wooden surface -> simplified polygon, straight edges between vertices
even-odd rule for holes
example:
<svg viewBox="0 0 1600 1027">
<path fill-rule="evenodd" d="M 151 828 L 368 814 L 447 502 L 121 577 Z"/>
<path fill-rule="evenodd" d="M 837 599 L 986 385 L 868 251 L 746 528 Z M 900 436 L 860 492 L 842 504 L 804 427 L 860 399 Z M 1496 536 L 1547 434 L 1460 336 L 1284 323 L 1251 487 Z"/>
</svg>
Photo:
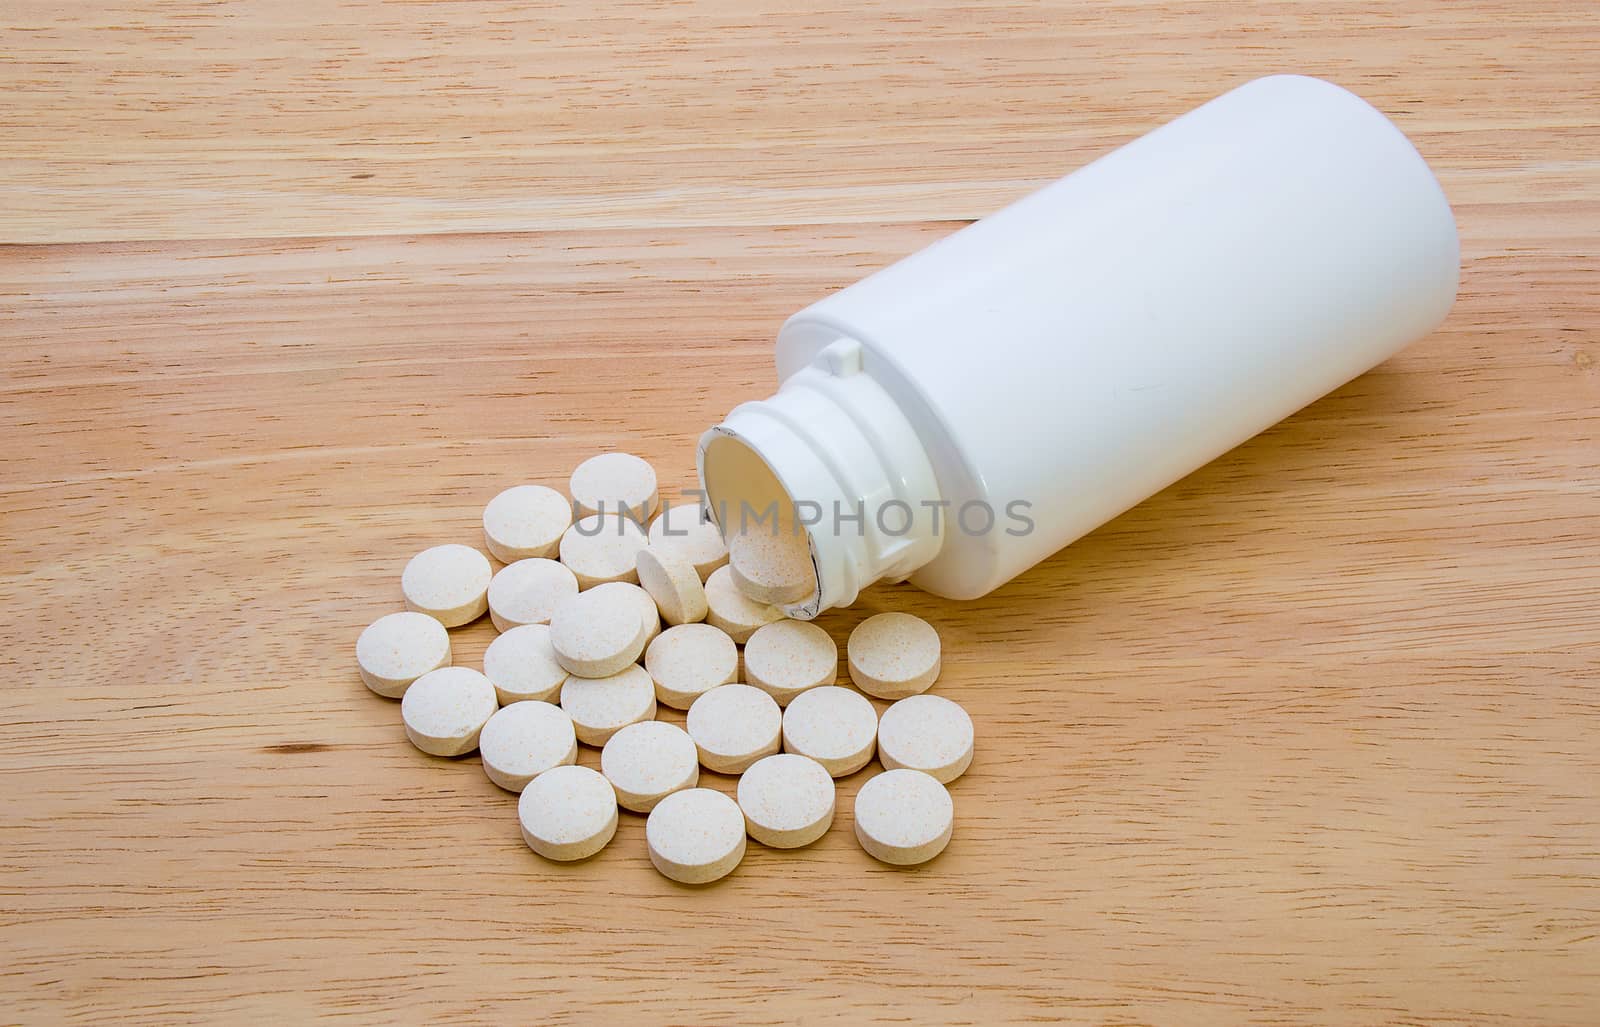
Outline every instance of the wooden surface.
<svg viewBox="0 0 1600 1027">
<path fill-rule="evenodd" d="M 1 619 L 0 1020 L 240 1020 L 253 1013 L 525 1022 L 939 1022 L 1592 1024 L 1600 1021 L 1600 205 L 1600 12 L 1569 3 L 1223 4 L 627 4 L 68 4 L 11 1 L 0 24 L 0 271 Z M 707 890 L 672 886 L 648 866 L 637 816 L 592 863 L 554 867 L 525 849 L 513 808 L 475 763 L 425 758 L 405 744 L 396 706 L 361 688 L 351 652 L 360 628 L 397 605 L 400 567 L 425 544 L 476 541 L 482 504 L 525 479 L 560 484 L 579 458 L 615 446 L 648 456 L 673 488 L 690 485 L 693 438 L 735 403 L 771 389 L 770 339 L 787 313 L 1240 82 L 1278 69 L 1326 74 L 1395 116 L 1439 170 L 1464 234 L 1462 297 L 1443 330 L 982 601 L 959 606 L 889 587 L 823 622 L 840 639 L 868 612 L 906 608 L 938 623 L 947 649 L 941 692 L 968 706 L 981 739 L 948 852 L 917 872 L 875 865 L 850 837 L 850 778 L 831 834 L 797 854 L 753 847 L 737 874 Z M 458 662 L 474 665 L 493 631 L 485 622 L 455 633 Z"/>
</svg>

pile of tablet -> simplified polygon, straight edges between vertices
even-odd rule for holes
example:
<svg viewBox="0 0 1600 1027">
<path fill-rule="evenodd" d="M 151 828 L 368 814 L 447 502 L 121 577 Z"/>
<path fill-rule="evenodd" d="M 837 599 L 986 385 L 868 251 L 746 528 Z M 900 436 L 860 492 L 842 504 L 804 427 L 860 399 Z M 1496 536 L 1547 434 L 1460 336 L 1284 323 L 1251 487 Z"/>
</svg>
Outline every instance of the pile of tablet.
<svg viewBox="0 0 1600 1027">
<path fill-rule="evenodd" d="M 806 846 L 828 832 L 835 812 L 834 779 L 860 771 L 877 756 L 885 769 L 860 788 L 854 806 L 855 835 L 866 852 L 887 863 L 912 866 L 938 856 L 951 838 L 954 808 L 946 785 L 966 771 L 973 753 L 973 724 L 961 706 L 928 692 L 940 672 L 940 637 L 924 620 L 904 613 L 881 613 L 858 624 L 845 645 L 851 688 L 838 686 L 838 646 L 817 624 L 789 619 L 775 603 L 802 598 L 810 563 L 804 537 L 735 537 L 730 548 L 697 503 L 660 509 L 655 471 L 637 456 L 609 452 L 585 461 L 570 476 L 570 499 L 543 485 L 520 485 L 496 495 L 483 512 L 484 543 L 501 568 L 474 547 L 449 543 L 412 557 L 400 578 L 407 611 L 381 617 L 360 634 L 356 648 L 361 678 L 375 694 L 400 699 L 406 734 L 423 753 L 452 758 L 478 751 L 489 780 L 517 794 L 522 835 L 534 851 L 551 860 L 581 860 L 601 850 L 615 834 L 620 809 L 646 815 L 650 860 L 668 878 L 695 885 L 718 880 L 740 864 L 748 837 L 775 849 Z M 484 653 L 482 671 L 452 665 L 449 629 L 487 614 L 501 633 Z M 700 784 L 700 768 L 739 777 L 733 795 Z M 685 728 L 655 719 L 660 705 L 688 711 Z M 576 764 L 580 744 L 601 749 L 598 771 Z M 894 701 L 880 716 L 866 696 Z"/>
</svg>

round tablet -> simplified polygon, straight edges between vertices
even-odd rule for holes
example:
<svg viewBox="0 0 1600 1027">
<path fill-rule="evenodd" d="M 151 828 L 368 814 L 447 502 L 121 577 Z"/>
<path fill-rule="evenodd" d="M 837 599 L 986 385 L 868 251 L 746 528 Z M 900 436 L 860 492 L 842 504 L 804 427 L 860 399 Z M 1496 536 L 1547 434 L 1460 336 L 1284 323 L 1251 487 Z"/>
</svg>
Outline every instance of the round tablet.
<svg viewBox="0 0 1600 1027">
<path fill-rule="evenodd" d="M 621 728 L 605 743 L 601 757 L 601 769 L 616 791 L 618 803 L 624 808 L 636 812 L 647 813 L 669 794 L 696 786 L 699 776 L 698 754 L 694 742 L 683 729 L 665 722 L 645 721 Z"/>
<path fill-rule="evenodd" d="M 518 803 L 518 815 L 524 840 L 535 853 L 553 860 L 568 861 L 582 859 L 599 852 L 614 836 L 618 821 L 617 804 L 612 786 L 598 771 L 580 765 L 565 765 L 553 768 L 538 776 L 523 790 Z"/>
<path fill-rule="evenodd" d="M 813 594 L 817 588 L 816 570 L 812 560 L 807 532 L 788 529 L 781 526 L 768 531 L 758 526 L 729 540 L 729 564 L 735 584 L 749 597 L 759 603 L 776 604 L 799 602 Z"/>
<path fill-rule="evenodd" d="M 556 555 L 561 537 L 572 521 L 571 503 L 557 491 L 541 485 L 519 485 L 501 492 L 488 503 L 483 514 L 483 528 L 487 548 L 496 559 L 508 564 L 524 559 L 552 558 Z"/>
<path fill-rule="evenodd" d="M 948 845 L 953 829 L 953 802 L 945 786 L 927 774 L 909 769 L 893 769 L 877 775 L 866 782 L 857 794 L 854 809 L 855 832 L 859 842 L 869 854 L 883 862 L 901 866 L 920 864 L 939 854 Z"/>
<path fill-rule="evenodd" d="M 533 624 L 513 628 L 498 636 L 490 643 L 483 655 L 483 673 L 492 682 L 502 706 L 525 700 L 554 702 L 558 699 L 561 686 L 568 676 L 567 670 L 560 665 L 550 641 L 550 631 L 547 625 Z"/>
<path fill-rule="evenodd" d="M 838 654 L 836 645 L 826 631 L 813 623 L 786 619 L 759 628 L 749 637 L 744 650 L 745 676 L 748 682 L 768 692 L 781 705 L 786 705 L 806 690 L 833 683 L 837 677 Z"/>
<path fill-rule="evenodd" d="M 874 756 L 878 725 L 877 711 L 866 698 L 851 689 L 835 686 L 823 686 L 798 695 L 784 712 L 782 730 L 784 751 L 806 756 L 817 761 L 835 778 L 851 774 L 865 766 Z"/>
<path fill-rule="evenodd" d="M 658 506 L 657 476 L 650 464 L 636 456 L 624 453 L 605 453 L 587 459 L 573 471 L 569 484 L 574 503 L 581 516 L 597 513 L 628 515 L 640 524 L 646 523 Z"/>
<path fill-rule="evenodd" d="M 430 671 L 450 665 L 452 657 L 448 632 L 438 620 L 425 614 L 409 611 L 384 615 L 363 630 L 357 640 L 356 653 L 360 676 L 367 687 L 378 695 L 390 698 L 400 698 L 414 680 Z"/>
<path fill-rule="evenodd" d="M 577 756 L 577 740 L 571 720 L 559 707 L 541 701 L 521 701 L 499 709 L 484 726 L 478 740 L 483 767 L 490 780 L 500 787 L 513 792 L 520 792 L 538 775 L 554 767 L 574 763 Z"/>
<path fill-rule="evenodd" d="M 723 793 L 707 788 L 692 788 L 669 795 L 655 806 L 646 823 L 646 838 L 652 863 L 666 877 L 684 884 L 705 884 L 721 879 L 738 866 L 745 852 L 745 826 L 743 816 L 736 802 Z"/>
<path fill-rule="evenodd" d="M 708 610 L 706 622 L 725 631 L 736 643 L 744 644 L 757 628 L 786 618 L 784 612 L 775 606 L 755 602 L 743 593 L 734 583 L 730 568 L 723 566 L 713 571 L 705 581 Z"/>
<path fill-rule="evenodd" d="M 469 623 L 487 611 L 487 592 L 493 572 L 488 558 L 474 548 L 459 544 L 446 544 L 424 550 L 409 561 L 402 574 L 402 589 L 408 609 L 434 617 L 447 628 Z"/>
<path fill-rule="evenodd" d="M 569 677 L 562 687 L 560 705 L 572 720 L 578 739 L 586 745 L 602 746 L 620 729 L 632 724 L 653 719 L 657 709 L 653 685 L 648 674 L 638 665 L 629 665 L 619 673 L 603 678 Z"/>
<path fill-rule="evenodd" d="M 622 517 L 591 515 L 577 521 L 563 533 L 559 547 L 560 561 L 573 571 L 581 588 L 587 589 L 599 584 L 615 581 L 637 583 L 636 563 L 638 551 L 646 546 L 645 532 L 633 521 Z"/>
<path fill-rule="evenodd" d="M 961 706 L 943 697 L 932 695 L 915 695 L 896 702 L 883 713 L 878 730 L 878 748 L 880 759 L 886 769 L 906 768 L 923 771 L 946 785 L 957 778 L 970 766 L 974 748 L 974 729 L 970 717 Z"/>
<path fill-rule="evenodd" d="M 463 667 L 448 667 L 432 671 L 418 678 L 406 692 L 402 700 L 401 712 L 407 736 L 417 748 L 432 755 L 450 757 L 466 754 L 477 748 L 481 729 L 499 707 L 495 689 L 486 677 L 477 671 Z"/>
<path fill-rule="evenodd" d="M 769 695 L 756 688 L 741 684 L 727 684 L 709 690 L 694 701 L 687 712 L 686 727 L 698 750 L 701 764 L 714 772 L 734 774 L 741 773 L 756 760 L 779 750 L 782 726 L 782 712 Z"/>
<path fill-rule="evenodd" d="M 904 613 L 890 612 L 868 617 L 852 631 L 847 642 L 847 663 L 852 681 L 865 693 L 883 699 L 900 699 L 923 692 L 932 686 L 939 674 L 941 649 L 939 636 L 933 627 L 921 618 Z"/>
<path fill-rule="evenodd" d="M 647 547 L 638 552 L 636 567 L 639 582 L 655 602 L 663 619 L 671 626 L 697 622 L 704 619 L 708 611 L 704 587 L 693 565 L 685 558 L 675 554 L 657 551 Z"/>
<path fill-rule="evenodd" d="M 748 768 L 740 778 L 737 789 L 738 800 L 750 837 L 763 844 L 777 848 L 795 848 L 809 844 L 826 833 L 832 822 L 835 809 L 835 785 L 830 775 L 820 764 L 804 756 L 784 753 L 765 757 Z"/>
<path fill-rule="evenodd" d="M 739 653 L 733 640 L 724 632 L 707 624 L 688 624 L 669 628 L 648 645 L 643 663 L 654 683 L 658 702 L 677 709 L 688 709 L 699 696 L 712 688 L 735 681 L 737 677 Z"/>
<path fill-rule="evenodd" d="M 649 544 L 652 549 L 677 554 L 689 560 L 703 582 L 714 570 L 728 563 L 728 551 L 717 526 L 707 516 L 699 504 L 691 503 L 668 507 L 651 523 L 648 533 Z"/>
<path fill-rule="evenodd" d="M 532 558 L 517 561 L 502 568 L 491 580 L 487 596 L 491 619 L 496 629 L 502 632 L 521 625 L 547 623 L 556 603 L 579 592 L 576 576 L 563 564 L 550 559 Z"/>
<path fill-rule="evenodd" d="M 637 605 L 621 593 L 591 591 L 577 594 L 561 601 L 554 609 L 550 623 L 550 640 L 558 662 L 571 674 L 592 678 L 603 678 L 617 673 L 637 661 L 645 646 L 646 628 Z"/>
<path fill-rule="evenodd" d="M 650 595 L 640 586 L 625 582 L 608 582 L 593 587 L 589 591 L 605 595 L 613 594 L 626 597 L 627 601 L 638 607 L 640 616 L 646 627 L 646 645 L 661 633 L 662 628 L 659 610 Z"/>
</svg>

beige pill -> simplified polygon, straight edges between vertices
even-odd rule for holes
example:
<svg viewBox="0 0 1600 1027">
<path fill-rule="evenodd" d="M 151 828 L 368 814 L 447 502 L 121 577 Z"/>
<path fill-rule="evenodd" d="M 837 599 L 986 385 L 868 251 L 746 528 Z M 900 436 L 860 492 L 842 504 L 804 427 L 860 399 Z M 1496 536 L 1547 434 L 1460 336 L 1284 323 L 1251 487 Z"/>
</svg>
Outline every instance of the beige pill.
<svg viewBox="0 0 1600 1027">
<path fill-rule="evenodd" d="M 593 515 L 579 519 L 563 534 L 559 548 L 560 561 L 573 571 L 581 588 L 587 589 L 606 582 L 637 583 L 636 565 L 638 552 L 646 546 L 646 535 L 635 522 L 621 517 Z"/>
<path fill-rule="evenodd" d="M 469 623 L 487 611 L 487 592 L 493 572 L 487 557 L 472 547 L 458 544 L 446 544 L 424 550 L 409 561 L 402 574 L 402 590 L 408 609 L 434 617 L 447 628 Z"/>
<path fill-rule="evenodd" d="M 799 602 L 811 596 L 818 588 L 807 533 L 780 525 L 775 529 L 770 526 L 755 526 L 729 539 L 729 565 L 734 582 L 742 592 L 758 603 L 779 604 Z"/>
<path fill-rule="evenodd" d="M 539 855 L 558 861 L 572 861 L 589 857 L 602 850 L 615 834 L 618 818 L 616 798 L 611 784 L 596 770 L 577 765 L 562 765 L 540 774 L 523 790 L 518 803 L 518 815 L 524 840 Z"/>
<path fill-rule="evenodd" d="M 430 671 L 450 665 L 452 658 L 449 634 L 438 620 L 425 614 L 409 611 L 384 615 L 364 629 L 357 640 L 356 653 L 360 676 L 368 688 L 380 696 L 399 699 L 415 680 Z"/>
<path fill-rule="evenodd" d="M 690 503 L 667 507 L 650 525 L 648 532 L 649 546 L 653 549 L 677 554 L 689 560 L 703 582 L 714 571 L 728 563 L 728 551 L 717 525 L 710 521 L 699 504 Z"/>
<path fill-rule="evenodd" d="M 553 611 L 550 623 L 550 640 L 558 662 L 572 674 L 592 678 L 603 678 L 617 673 L 638 660 L 644 648 L 647 631 L 637 605 L 624 594 L 617 592 L 588 591 L 572 596 L 560 602 Z"/>
<path fill-rule="evenodd" d="M 598 747 L 604 745 L 617 731 L 631 724 L 653 719 L 657 710 L 653 684 L 644 669 L 636 665 L 630 665 L 618 673 L 602 678 L 569 677 L 562 687 L 560 705 L 572 720 L 579 740 L 585 744 Z"/>
<path fill-rule="evenodd" d="M 402 700 L 401 711 L 407 736 L 418 749 L 433 755 L 451 757 L 466 754 L 478 747 L 480 731 L 499 707 L 494 687 L 482 673 L 465 667 L 448 667 L 432 671 L 418 678 L 406 692 Z"/>
<path fill-rule="evenodd" d="M 747 681 L 769 693 L 781 706 L 785 706 L 806 690 L 834 683 L 837 678 L 838 657 L 837 646 L 827 632 L 813 623 L 785 619 L 759 628 L 749 637 L 744 650 L 744 674 Z"/>
<path fill-rule="evenodd" d="M 647 522 L 658 506 L 657 475 L 649 463 L 636 456 L 624 453 L 605 453 L 587 459 L 574 470 L 569 481 L 571 495 L 581 517 L 601 513 L 628 516 L 642 525 Z"/>
<path fill-rule="evenodd" d="M 877 711 L 866 698 L 851 689 L 835 686 L 825 686 L 808 691 L 796 697 L 784 712 L 782 730 L 784 751 L 806 756 L 818 762 L 835 778 L 856 772 L 870 762 L 875 752 L 878 724 Z"/>
<path fill-rule="evenodd" d="M 520 701 L 507 706 L 496 712 L 483 727 L 478 741 L 483 767 L 490 780 L 503 789 L 519 793 L 538 775 L 554 767 L 574 763 L 577 756 L 577 739 L 571 720 L 559 707 L 541 701 Z"/>
<path fill-rule="evenodd" d="M 726 633 L 708 624 L 687 624 L 669 628 L 648 645 L 643 663 L 654 683 L 658 701 L 672 708 L 688 709 L 699 696 L 712 688 L 736 681 L 739 655 L 736 645 Z"/>
<path fill-rule="evenodd" d="M 692 564 L 685 558 L 669 553 L 654 551 L 647 547 L 638 552 L 636 567 L 639 582 L 655 602 L 663 619 L 671 626 L 697 622 L 705 619 L 708 609 L 706 594 L 702 583 Z"/>
<path fill-rule="evenodd" d="M 749 836 L 762 844 L 777 848 L 795 848 L 810 844 L 825 834 L 831 825 L 835 810 L 835 785 L 827 770 L 815 761 L 802 755 L 784 753 L 767 756 L 750 766 L 740 778 L 737 789 L 738 803 L 744 815 Z"/>
<path fill-rule="evenodd" d="M 549 627 L 541 623 L 513 628 L 497 637 L 489 644 L 483 656 L 483 672 L 494 686 L 502 707 L 521 701 L 556 702 L 562 685 L 568 676 L 567 670 L 560 665 L 550 641 Z"/>
<path fill-rule="evenodd" d="M 741 773 L 759 758 L 777 752 L 780 746 L 783 713 L 769 695 L 759 689 L 744 684 L 727 684 L 709 690 L 694 701 L 687 712 L 686 727 L 698 750 L 700 761 L 706 768 L 715 772 L 733 774 Z"/>
<path fill-rule="evenodd" d="M 625 596 L 627 600 L 638 608 L 640 617 L 646 627 L 646 645 L 661 633 L 662 628 L 659 610 L 655 602 L 643 588 L 637 585 L 625 582 L 610 582 L 594 586 L 589 591 L 603 595 L 612 595 Z"/>
<path fill-rule="evenodd" d="M 645 721 L 621 728 L 605 743 L 601 757 L 601 769 L 616 791 L 618 803 L 624 808 L 635 812 L 648 813 L 665 797 L 677 791 L 695 787 L 699 777 L 698 753 L 694 742 L 683 729 L 665 722 Z"/>
<path fill-rule="evenodd" d="M 972 760 L 974 748 L 974 729 L 970 717 L 961 706 L 943 697 L 932 695 L 916 695 L 898 701 L 885 710 L 878 727 L 878 750 L 881 761 L 886 769 L 904 768 L 922 771 L 947 785 L 965 772 Z"/>
<path fill-rule="evenodd" d="M 726 632 L 736 643 L 744 644 L 758 628 L 785 618 L 783 611 L 775 606 L 759 603 L 746 596 L 734 583 L 730 569 L 725 566 L 713 571 L 706 580 L 705 585 L 708 607 L 706 622 Z"/>
<path fill-rule="evenodd" d="M 861 622 L 851 633 L 847 642 L 847 663 L 852 681 L 865 693 L 883 699 L 899 699 L 925 691 L 933 685 L 940 672 L 941 646 L 939 636 L 932 626 L 920 618 L 905 613 L 891 612 L 872 616 Z"/>
<path fill-rule="evenodd" d="M 646 837 L 652 864 L 666 877 L 684 884 L 706 884 L 721 879 L 738 866 L 745 852 L 745 826 L 743 816 L 736 802 L 723 793 L 707 788 L 693 788 L 668 795 L 651 812 L 646 824 Z"/>
<path fill-rule="evenodd" d="M 550 559 L 535 558 L 517 561 L 502 568 L 491 580 L 487 596 L 491 619 L 496 629 L 502 632 L 523 625 L 547 623 L 555 606 L 563 599 L 576 595 L 579 590 L 576 576 L 563 564 Z"/>
<path fill-rule="evenodd" d="M 540 485 L 519 485 L 499 493 L 486 506 L 482 519 L 486 546 L 495 558 L 507 564 L 526 559 L 555 557 L 563 534 L 572 522 L 571 503 L 556 490 Z"/>
<path fill-rule="evenodd" d="M 866 782 L 857 794 L 854 809 L 855 832 L 859 842 L 868 853 L 883 862 L 900 866 L 916 865 L 928 861 L 945 849 L 952 835 L 954 806 L 948 790 L 930 775 L 910 769 L 893 769 L 877 775 Z"/>
</svg>

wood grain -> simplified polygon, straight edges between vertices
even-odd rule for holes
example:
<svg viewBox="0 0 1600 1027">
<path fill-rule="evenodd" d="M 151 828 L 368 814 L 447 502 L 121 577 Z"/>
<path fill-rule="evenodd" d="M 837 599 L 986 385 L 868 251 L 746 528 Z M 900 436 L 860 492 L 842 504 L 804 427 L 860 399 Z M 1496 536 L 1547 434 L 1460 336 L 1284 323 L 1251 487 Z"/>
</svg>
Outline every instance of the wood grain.
<svg viewBox="0 0 1600 1027">
<path fill-rule="evenodd" d="M 1600 288 L 1600 166 L 1593 103 L 1600 16 L 1551 4 L 867 4 L 799 11 L 781 4 L 8 4 L 0 191 L 0 255 L 0 553 L 1 702 L 0 1020 L 240 1021 L 248 1016 L 595 1022 L 1594 1024 L 1600 1005 Z M 616 445 L 652 459 L 670 490 L 691 486 L 693 438 L 735 403 L 771 390 L 770 338 L 787 313 L 1243 79 L 1283 68 L 1331 74 L 1393 113 L 1440 167 L 1464 233 L 1462 297 L 1443 330 L 981 601 L 960 605 L 889 587 L 822 621 L 839 641 L 870 612 L 904 608 L 937 622 L 946 643 L 941 692 L 968 706 L 980 736 L 974 768 L 954 786 L 959 828 L 948 852 L 915 872 L 874 864 L 850 837 L 849 800 L 870 771 L 842 782 L 839 822 L 818 845 L 793 854 L 753 847 L 738 873 L 710 889 L 676 887 L 650 869 L 637 816 L 595 861 L 559 868 L 525 849 L 509 797 L 468 760 L 431 760 L 406 745 L 395 705 L 362 689 L 352 659 L 359 629 L 399 604 L 398 571 L 425 544 L 476 540 L 482 503 L 522 480 L 559 483 L 584 455 Z M 485 622 L 453 632 L 458 662 L 473 666 L 494 632 Z"/>
</svg>

